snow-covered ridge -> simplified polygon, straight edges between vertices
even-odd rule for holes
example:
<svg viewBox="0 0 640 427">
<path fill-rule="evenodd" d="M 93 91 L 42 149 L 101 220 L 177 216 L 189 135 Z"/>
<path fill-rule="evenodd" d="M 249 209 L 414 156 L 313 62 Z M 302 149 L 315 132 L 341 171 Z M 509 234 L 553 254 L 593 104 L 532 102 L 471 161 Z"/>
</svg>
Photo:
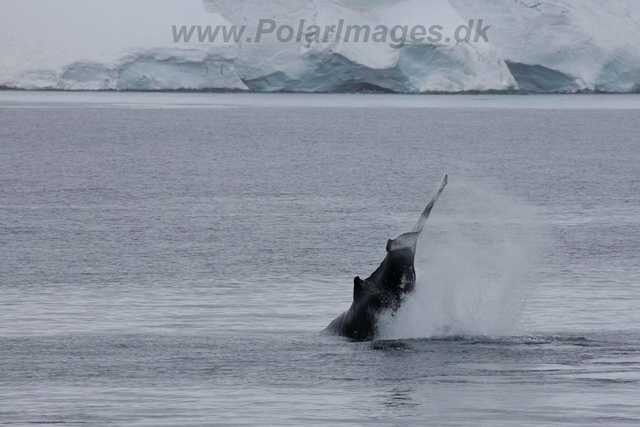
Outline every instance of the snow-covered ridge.
<svg viewBox="0 0 640 427">
<path fill-rule="evenodd" d="M 234 90 L 324 92 L 343 92 L 371 89 L 404 93 L 510 91 L 571 93 L 581 91 L 640 92 L 640 2 L 633 0 L 606 2 L 594 0 L 242 0 L 73 0 L 3 0 L 6 10 L 0 16 L 0 86 L 25 89 L 88 90 Z M 270 36 L 259 43 L 207 42 L 174 43 L 171 32 L 173 25 L 247 25 L 246 37 L 254 37 L 259 19 L 273 19 L 280 25 L 297 26 L 300 20 L 323 28 L 343 20 L 350 25 L 389 26 L 442 25 L 446 37 L 453 39 L 453 31 L 471 19 L 482 19 L 491 26 L 488 42 L 458 43 L 444 40 L 439 42 L 408 42 L 400 48 L 392 48 L 389 43 L 304 40 L 285 44 Z"/>
</svg>

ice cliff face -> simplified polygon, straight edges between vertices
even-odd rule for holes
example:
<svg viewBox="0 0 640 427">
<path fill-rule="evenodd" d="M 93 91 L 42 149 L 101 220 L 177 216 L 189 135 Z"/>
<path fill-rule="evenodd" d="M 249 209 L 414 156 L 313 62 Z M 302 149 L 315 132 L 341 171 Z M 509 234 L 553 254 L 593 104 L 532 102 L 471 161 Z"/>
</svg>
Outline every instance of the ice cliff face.
<svg viewBox="0 0 640 427">
<path fill-rule="evenodd" d="M 573 92 L 582 90 L 608 92 L 638 92 L 640 88 L 640 2 L 636 0 L 463 0 L 450 0 L 453 7 L 464 17 L 482 16 L 493 25 L 490 41 L 507 63 L 522 90 L 537 92 Z"/>
<path fill-rule="evenodd" d="M 22 89 L 94 90 L 247 90 L 246 86 L 236 74 L 234 63 L 240 47 L 229 43 L 173 43 L 172 25 L 231 25 L 228 21 L 206 12 L 200 0 L 102 0 L 98 1 L 70 0 L 2 0 L 0 19 L 0 85 Z"/>
<path fill-rule="evenodd" d="M 228 90 L 338 92 L 372 89 L 404 93 L 489 91 L 566 92 L 589 91 L 616 92 L 640 92 L 640 2 L 634 0 L 392 0 L 104 0 L 88 2 L 81 0 L 3 0 L 3 12 L 0 16 L 0 86 L 28 89 L 94 90 Z M 259 19 L 273 19 L 279 26 L 290 25 L 296 29 L 302 19 L 306 29 L 315 24 L 321 29 L 343 20 L 348 25 L 388 26 L 442 25 L 443 41 L 408 42 L 400 47 L 387 43 L 306 39 L 284 43 L 271 34 L 259 43 L 254 43 Z M 213 26 L 247 25 L 247 31 L 239 41 L 199 42 L 195 36 L 189 43 L 174 43 L 171 26 Z M 488 42 L 455 43 L 454 30 L 471 19 L 482 19 L 490 26 Z"/>
<path fill-rule="evenodd" d="M 236 63 L 237 72 L 250 89 L 262 91 L 348 91 L 369 88 L 405 93 L 511 90 L 516 88 L 515 81 L 496 49 L 484 42 L 472 43 L 446 42 L 446 38 L 454 39 L 455 28 L 466 23 L 451 6 L 448 0 L 388 0 L 384 1 L 272 0 L 267 4 L 262 0 L 246 0 L 241 3 L 231 0 L 205 0 L 213 9 L 235 24 L 257 24 L 261 18 L 268 17 L 280 24 L 298 28 L 301 19 L 305 20 L 305 28 L 315 25 L 322 29 L 338 23 L 341 19 L 349 25 L 374 27 L 381 25 L 391 28 L 397 25 L 409 27 L 439 25 L 443 27 L 443 41 L 438 43 L 408 41 L 404 46 L 398 48 L 389 43 L 338 41 L 333 38 L 308 41 L 305 36 L 300 43 L 282 43 L 273 38 L 257 44 L 243 44 Z M 250 37 L 255 38 L 256 27 L 249 29 Z"/>
<path fill-rule="evenodd" d="M 102 90 L 127 90 L 150 91 L 173 90 L 246 90 L 247 88 L 235 72 L 233 64 L 236 53 L 232 50 L 221 50 L 216 53 L 184 50 L 174 51 L 167 49 L 158 51 L 152 50 L 134 52 L 116 61 L 106 64 L 91 62 L 76 62 L 64 67 L 59 71 L 32 71 L 21 74 L 15 81 L 6 83 L 7 86 L 23 89 L 87 90 L 91 91 Z"/>
</svg>

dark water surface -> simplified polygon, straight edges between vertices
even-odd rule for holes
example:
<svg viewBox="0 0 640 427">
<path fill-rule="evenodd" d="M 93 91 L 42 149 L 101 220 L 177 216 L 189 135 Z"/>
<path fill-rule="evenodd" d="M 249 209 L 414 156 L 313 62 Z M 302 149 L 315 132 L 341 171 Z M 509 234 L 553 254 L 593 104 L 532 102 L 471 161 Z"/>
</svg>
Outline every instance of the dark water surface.
<svg viewBox="0 0 640 427">
<path fill-rule="evenodd" d="M 445 96 L 178 94 L 73 94 L 0 92 L 0 424 L 168 426 L 223 425 L 467 426 L 640 425 L 640 96 Z M 386 240 L 410 229 L 445 172 L 452 180 L 429 222 L 418 253 L 418 290 L 397 316 L 380 322 L 381 341 L 354 344 L 320 331 L 350 304 L 353 275 L 368 276 L 383 258 Z"/>
</svg>

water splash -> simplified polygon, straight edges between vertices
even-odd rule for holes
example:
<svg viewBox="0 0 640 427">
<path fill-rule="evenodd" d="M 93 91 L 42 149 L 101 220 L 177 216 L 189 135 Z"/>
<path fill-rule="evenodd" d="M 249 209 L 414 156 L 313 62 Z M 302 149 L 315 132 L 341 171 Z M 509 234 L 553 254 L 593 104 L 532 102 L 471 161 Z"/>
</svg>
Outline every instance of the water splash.
<svg viewBox="0 0 640 427">
<path fill-rule="evenodd" d="M 460 181 L 451 184 L 437 209 L 438 214 L 432 217 L 419 244 L 416 262 L 417 290 L 394 316 L 385 313 L 379 321 L 379 336 L 383 339 L 392 339 L 462 335 L 505 336 L 516 332 L 519 318 L 526 300 L 536 285 L 534 268 L 547 244 L 548 236 L 542 219 L 537 216 L 535 208 L 522 201 L 507 196 L 482 184 Z"/>
</svg>

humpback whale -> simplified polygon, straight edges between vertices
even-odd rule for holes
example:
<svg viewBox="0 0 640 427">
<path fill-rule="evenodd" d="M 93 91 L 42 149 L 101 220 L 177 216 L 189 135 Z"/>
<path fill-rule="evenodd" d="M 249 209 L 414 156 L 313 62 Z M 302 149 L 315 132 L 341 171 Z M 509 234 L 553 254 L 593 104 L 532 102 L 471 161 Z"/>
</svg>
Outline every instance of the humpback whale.
<svg viewBox="0 0 640 427">
<path fill-rule="evenodd" d="M 439 189 L 426 208 L 412 231 L 387 242 L 386 251 L 386 257 L 376 271 L 368 278 L 364 280 L 355 276 L 354 283 L 353 302 L 350 308 L 331 323 L 325 330 L 330 333 L 343 336 L 351 339 L 364 341 L 374 339 L 376 331 L 376 323 L 380 314 L 385 310 L 397 311 L 406 296 L 414 291 L 416 276 L 414 266 L 415 253 L 418 240 L 435 204 L 449 182 L 446 175 Z"/>
</svg>

